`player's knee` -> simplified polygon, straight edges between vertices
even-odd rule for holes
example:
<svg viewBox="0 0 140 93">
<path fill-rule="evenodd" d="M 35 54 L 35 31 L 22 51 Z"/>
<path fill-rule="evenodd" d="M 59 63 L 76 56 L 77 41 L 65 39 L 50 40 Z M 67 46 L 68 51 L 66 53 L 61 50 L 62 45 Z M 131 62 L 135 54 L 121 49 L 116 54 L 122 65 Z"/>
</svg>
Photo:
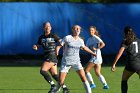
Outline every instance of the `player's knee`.
<svg viewBox="0 0 140 93">
<path fill-rule="evenodd" d="M 40 69 L 40 74 L 44 76 L 48 75 L 47 71 L 41 70 Z"/>
<path fill-rule="evenodd" d="M 85 70 L 85 74 L 89 73 L 89 71 Z"/>
<path fill-rule="evenodd" d="M 139 76 L 139 80 L 140 78 L 140 70 L 136 72 Z"/>
</svg>

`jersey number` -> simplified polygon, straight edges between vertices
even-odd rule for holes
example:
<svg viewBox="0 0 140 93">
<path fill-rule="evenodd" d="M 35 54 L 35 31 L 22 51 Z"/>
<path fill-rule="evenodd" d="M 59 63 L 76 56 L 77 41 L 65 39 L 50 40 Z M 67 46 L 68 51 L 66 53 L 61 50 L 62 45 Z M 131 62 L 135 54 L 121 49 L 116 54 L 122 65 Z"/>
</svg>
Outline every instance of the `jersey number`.
<svg viewBox="0 0 140 93">
<path fill-rule="evenodd" d="M 138 52 L 138 43 L 137 42 L 133 42 L 134 46 L 135 44 L 135 50 L 137 54 Z"/>
</svg>

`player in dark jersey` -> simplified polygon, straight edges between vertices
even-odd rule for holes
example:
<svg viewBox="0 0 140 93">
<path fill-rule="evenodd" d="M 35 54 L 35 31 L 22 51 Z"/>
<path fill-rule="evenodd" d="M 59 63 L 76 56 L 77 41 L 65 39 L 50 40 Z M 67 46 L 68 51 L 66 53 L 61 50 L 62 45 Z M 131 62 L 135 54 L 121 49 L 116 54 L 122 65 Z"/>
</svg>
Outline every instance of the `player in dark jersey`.
<svg viewBox="0 0 140 93">
<path fill-rule="evenodd" d="M 124 28 L 124 32 L 125 36 L 123 42 L 122 41 L 121 47 L 115 59 L 111 70 L 114 72 L 116 70 L 115 66 L 122 54 L 123 54 L 124 50 L 126 50 L 127 61 L 126 64 L 125 68 L 122 75 L 121 88 L 121 92 L 123 93 L 127 93 L 128 87 L 128 86 L 127 82 L 130 77 L 136 72 L 139 76 L 140 78 L 140 40 L 136 37 L 135 33 L 134 33 L 132 28 L 128 26 L 127 26 Z"/>
<path fill-rule="evenodd" d="M 52 90 L 55 86 L 55 84 L 51 78 L 52 77 L 48 74 L 48 70 L 49 71 L 54 79 L 58 82 L 59 79 L 57 71 L 57 62 L 58 62 L 55 49 L 56 48 L 56 44 L 59 43 L 60 39 L 61 40 L 59 36 L 55 34 L 51 33 L 51 28 L 52 30 L 51 24 L 48 22 L 47 22 L 43 24 L 44 32 L 44 34 L 39 37 L 37 44 L 33 45 L 33 49 L 36 50 L 38 50 L 39 47 L 42 46 L 44 50 L 44 62 L 40 70 L 40 74 L 43 75 L 43 76 L 47 82 L 51 85 L 50 91 L 47 93 L 51 93 Z M 67 90 L 67 88 L 65 84 L 64 86 L 61 87 L 63 87 L 63 91 L 66 90 Z"/>
</svg>

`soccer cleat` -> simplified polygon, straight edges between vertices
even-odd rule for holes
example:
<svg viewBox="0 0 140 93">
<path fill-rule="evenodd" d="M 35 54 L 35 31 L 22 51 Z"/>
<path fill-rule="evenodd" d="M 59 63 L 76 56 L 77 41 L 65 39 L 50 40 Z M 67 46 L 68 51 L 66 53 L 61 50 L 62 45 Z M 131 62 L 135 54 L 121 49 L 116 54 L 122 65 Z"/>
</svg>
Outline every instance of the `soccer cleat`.
<svg viewBox="0 0 140 93">
<path fill-rule="evenodd" d="M 66 87 L 64 88 L 63 89 L 63 93 L 69 93 L 69 89 Z"/>
<path fill-rule="evenodd" d="M 96 88 L 96 85 L 94 84 L 90 84 L 90 88 L 92 89 Z"/>
<path fill-rule="evenodd" d="M 52 89 L 50 93 L 58 93 L 60 90 L 61 86 L 59 85 L 56 86 Z"/>
<path fill-rule="evenodd" d="M 106 85 L 102 88 L 105 89 L 109 89 L 109 87 L 110 86 Z"/>
<path fill-rule="evenodd" d="M 56 85 L 54 84 L 55 85 L 51 85 L 51 87 L 48 93 L 53 93 L 54 88 L 55 90 Z"/>
</svg>

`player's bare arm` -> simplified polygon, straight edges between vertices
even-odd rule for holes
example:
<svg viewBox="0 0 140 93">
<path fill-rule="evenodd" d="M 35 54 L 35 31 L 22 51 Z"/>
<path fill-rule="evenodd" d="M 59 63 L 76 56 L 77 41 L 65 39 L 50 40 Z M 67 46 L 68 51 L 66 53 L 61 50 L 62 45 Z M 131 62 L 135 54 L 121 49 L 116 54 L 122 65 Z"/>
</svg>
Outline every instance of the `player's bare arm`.
<svg viewBox="0 0 140 93">
<path fill-rule="evenodd" d="M 116 70 L 116 64 L 120 58 L 123 53 L 125 49 L 124 47 L 121 47 L 115 59 L 111 69 L 113 72 Z"/>
<path fill-rule="evenodd" d="M 88 52 L 94 56 L 96 56 L 96 54 L 87 47 L 86 46 L 82 48 L 84 50 Z"/>
</svg>

